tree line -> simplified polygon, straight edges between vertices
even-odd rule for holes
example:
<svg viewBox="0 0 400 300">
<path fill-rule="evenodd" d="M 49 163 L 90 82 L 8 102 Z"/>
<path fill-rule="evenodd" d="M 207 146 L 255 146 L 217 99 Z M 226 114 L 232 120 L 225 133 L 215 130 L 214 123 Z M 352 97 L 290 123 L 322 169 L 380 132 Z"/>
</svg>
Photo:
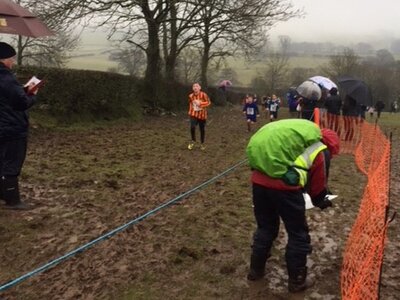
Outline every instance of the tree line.
<svg viewBox="0 0 400 300">
<path fill-rule="evenodd" d="M 328 62 L 322 64 L 317 67 L 311 67 L 306 65 L 298 67 L 291 67 L 290 62 L 292 45 L 289 36 L 280 36 L 279 45 L 277 49 L 271 49 L 262 56 L 265 69 L 253 78 L 251 86 L 259 94 L 265 94 L 270 95 L 274 93 L 282 95 L 291 87 L 296 87 L 304 81 L 313 76 L 320 75 L 328 77 L 335 81 L 342 76 L 352 76 L 363 80 L 369 87 L 374 102 L 381 100 L 386 104 L 386 107 L 390 107 L 390 103 L 400 98 L 400 88 L 397 83 L 400 81 L 400 63 L 388 49 L 380 49 L 375 51 L 369 55 L 361 55 L 351 48 L 344 48 L 341 52 L 325 56 Z M 260 56 L 258 56 L 258 64 L 260 61 Z"/>
<path fill-rule="evenodd" d="M 18 64 L 63 67 L 68 58 L 69 53 L 79 45 L 79 33 L 75 29 L 79 26 L 99 27 L 108 32 L 108 38 L 113 38 L 118 50 L 113 52 L 112 59 L 117 60 L 123 70 L 133 76 L 143 76 L 147 91 L 145 96 L 148 103 L 155 105 L 159 97 L 164 97 L 166 92 L 154 87 L 160 82 L 164 82 L 163 87 L 169 87 L 165 83 L 178 81 L 188 83 L 194 80 L 199 81 L 206 89 L 209 83 L 210 71 L 216 70 L 234 82 L 235 73 L 233 69 L 226 66 L 226 59 L 230 57 L 253 60 L 261 57 L 265 64 L 265 73 L 254 76 L 252 83 L 253 89 L 269 93 L 278 93 L 291 86 L 299 84 L 304 79 L 317 74 L 335 78 L 342 75 L 351 75 L 360 77 L 370 85 L 375 98 L 393 98 L 399 93 L 396 83 L 399 78 L 399 64 L 388 50 L 382 49 L 375 51 L 370 45 L 363 43 L 357 44 L 355 49 L 344 48 L 327 43 L 292 43 L 289 37 L 281 36 L 277 51 L 268 44 L 268 31 L 273 25 L 303 15 L 302 11 L 295 9 L 290 1 L 279 0 L 120 0 L 17 0 L 21 5 L 28 8 L 41 18 L 57 35 L 51 37 L 35 39 L 18 36 L 15 42 L 18 48 Z M 314 69 L 307 66 L 290 68 L 290 58 L 296 49 L 305 53 L 324 52 L 330 59 L 326 65 Z M 395 50 L 398 43 L 395 41 L 391 47 Z"/>
<path fill-rule="evenodd" d="M 269 28 L 277 22 L 287 20 L 301 14 L 293 6 L 290 1 L 280 0 L 121 0 L 50 0 L 46 1 L 34 0 L 19 0 L 20 4 L 35 12 L 49 27 L 57 33 L 57 37 L 42 39 L 18 38 L 18 49 L 21 54 L 19 62 L 42 64 L 61 66 L 65 55 L 77 44 L 78 37 L 72 33 L 78 24 L 101 27 L 108 30 L 109 37 L 118 36 L 119 43 L 124 51 L 120 53 L 120 60 L 129 55 L 130 59 L 125 58 L 126 62 L 131 65 L 140 56 L 145 57 L 144 80 L 148 85 L 148 97 L 156 100 L 157 94 L 154 85 L 163 80 L 173 82 L 177 80 L 176 67 L 184 60 L 182 53 L 193 53 L 193 59 L 198 59 L 200 70 L 198 79 L 206 88 L 208 84 L 207 73 L 211 64 L 217 64 L 226 57 L 238 55 L 249 55 L 261 47 Z M 39 47 L 38 43 L 51 43 L 53 47 Z"/>
</svg>

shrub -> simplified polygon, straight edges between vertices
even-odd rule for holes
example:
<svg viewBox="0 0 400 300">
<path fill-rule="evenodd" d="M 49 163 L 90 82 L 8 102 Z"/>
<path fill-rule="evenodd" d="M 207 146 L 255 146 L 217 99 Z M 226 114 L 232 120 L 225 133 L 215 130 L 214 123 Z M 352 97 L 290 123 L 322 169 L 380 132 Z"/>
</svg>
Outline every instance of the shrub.
<svg viewBox="0 0 400 300">
<path fill-rule="evenodd" d="M 141 114 L 141 102 L 137 95 L 140 94 L 138 90 L 139 86 L 139 81 L 133 77 L 112 73 L 93 71 L 52 68 L 20 67 L 17 70 L 17 77 L 22 82 L 26 82 L 33 74 L 39 78 L 45 80 L 45 83 L 38 94 L 38 104 L 33 108 L 36 110 L 41 109 L 61 121 L 66 122 L 76 119 L 101 119 L 136 118 Z"/>
</svg>

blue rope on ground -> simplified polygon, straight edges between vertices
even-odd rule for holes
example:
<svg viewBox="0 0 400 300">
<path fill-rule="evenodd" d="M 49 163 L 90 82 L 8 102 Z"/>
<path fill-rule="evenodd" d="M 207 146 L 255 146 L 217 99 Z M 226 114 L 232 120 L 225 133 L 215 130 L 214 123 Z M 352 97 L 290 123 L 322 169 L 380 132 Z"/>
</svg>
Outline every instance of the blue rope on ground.
<svg viewBox="0 0 400 300">
<path fill-rule="evenodd" d="M 137 223 L 154 214 L 160 210 L 169 206 L 179 201 L 200 189 L 208 185 L 217 179 L 223 176 L 237 168 L 247 162 L 247 159 L 246 159 L 238 163 L 216 176 L 189 190 L 173 199 L 168 201 L 156 208 L 138 217 L 119 227 L 114 229 L 107 233 L 73 250 L 58 258 L 53 260 L 34 270 L 4 284 L 0 286 L 0 292 L 8 289 L 18 284 L 35 275 L 51 268 L 65 260 L 79 253 L 84 251 L 98 243 L 104 240 L 109 238 L 118 233 Z"/>
</svg>

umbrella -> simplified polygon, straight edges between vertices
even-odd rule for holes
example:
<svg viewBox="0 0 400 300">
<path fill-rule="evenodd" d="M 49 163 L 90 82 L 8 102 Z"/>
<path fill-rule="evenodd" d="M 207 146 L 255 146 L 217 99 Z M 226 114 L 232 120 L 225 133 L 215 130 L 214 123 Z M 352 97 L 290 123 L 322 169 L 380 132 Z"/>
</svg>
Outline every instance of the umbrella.
<svg viewBox="0 0 400 300">
<path fill-rule="evenodd" d="M 221 91 L 226 92 L 226 90 L 227 88 L 232 86 L 232 82 L 229 80 L 222 80 L 218 85 L 218 87 Z"/>
<path fill-rule="evenodd" d="M 20 35 L 31 37 L 37 37 L 53 35 L 55 34 L 41 21 L 28 10 L 15 3 L 10 0 L 0 0 L 0 33 Z"/>
<path fill-rule="evenodd" d="M 228 87 L 232 86 L 232 82 L 229 80 L 223 80 L 219 83 L 219 87 Z"/>
<path fill-rule="evenodd" d="M 363 105 L 368 106 L 372 106 L 372 97 L 369 90 L 367 85 L 361 80 L 353 77 L 346 76 L 344 77 L 340 77 L 338 80 L 338 84 L 340 88 L 344 93 L 345 94 L 351 97 L 357 101 L 357 103 Z"/>
<path fill-rule="evenodd" d="M 301 96 L 307 99 L 312 100 L 318 100 L 322 97 L 322 92 L 320 86 L 316 83 L 312 81 L 308 80 L 306 81 L 305 81 L 296 88 L 297 93 Z"/>
<path fill-rule="evenodd" d="M 337 85 L 330 79 L 326 77 L 320 76 L 315 76 L 308 79 L 320 85 L 320 87 L 329 91 L 330 90 L 333 88 L 337 88 Z"/>
</svg>

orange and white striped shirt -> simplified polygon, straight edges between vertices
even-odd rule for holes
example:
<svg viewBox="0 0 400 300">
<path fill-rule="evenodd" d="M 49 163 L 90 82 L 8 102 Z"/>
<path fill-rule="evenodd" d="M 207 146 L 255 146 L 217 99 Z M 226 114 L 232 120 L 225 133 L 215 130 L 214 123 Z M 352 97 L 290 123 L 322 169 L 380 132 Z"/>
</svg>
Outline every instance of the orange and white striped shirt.
<svg viewBox="0 0 400 300">
<path fill-rule="evenodd" d="M 188 112 L 189 116 L 196 118 L 200 120 L 206 120 L 207 118 L 207 108 L 211 103 L 211 102 L 207 94 L 201 91 L 198 94 L 192 93 L 189 96 L 189 110 Z M 200 105 L 195 104 L 198 101 L 200 101 Z"/>
</svg>

